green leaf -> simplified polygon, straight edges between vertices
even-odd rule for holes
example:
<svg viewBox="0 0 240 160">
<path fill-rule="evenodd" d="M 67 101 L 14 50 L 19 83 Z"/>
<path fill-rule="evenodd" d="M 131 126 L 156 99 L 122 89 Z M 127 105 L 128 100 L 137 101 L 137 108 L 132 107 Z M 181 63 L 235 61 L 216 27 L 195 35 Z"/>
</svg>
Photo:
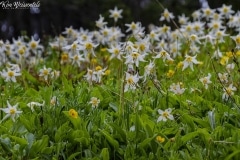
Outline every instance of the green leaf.
<svg viewBox="0 0 240 160">
<path fill-rule="evenodd" d="M 53 147 L 48 147 L 44 148 L 41 152 L 41 153 L 46 154 L 51 154 L 53 150 Z"/>
<path fill-rule="evenodd" d="M 118 141 L 117 141 L 107 132 L 103 130 L 100 130 L 100 131 L 105 137 L 112 146 L 117 150 L 119 148 L 119 144 Z"/>
<path fill-rule="evenodd" d="M 38 80 L 34 77 L 27 71 L 26 70 L 22 70 L 22 74 L 26 79 L 34 84 L 38 84 Z"/>
<path fill-rule="evenodd" d="M 152 137 L 153 136 L 153 132 L 149 125 L 147 123 L 145 126 L 145 130 L 147 133 L 148 137 Z"/>
<path fill-rule="evenodd" d="M 153 139 L 154 138 L 156 137 L 154 136 L 155 137 L 147 138 L 140 143 L 139 146 L 139 147 L 143 148 L 147 146 L 146 145 L 150 144 L 150 143 Z"/>
<path fill-rule="evenodd" d="M 210 141 L 212 138 L 208 131 L 204 128 L 205 129 L 198 128 L 198 130 L 197 131 L 202 138 L 205 142 L 206 146 L 208 146 Z"/>
<path fill-rule="evenodd" d="M 240 150 L 238 149 L 236 150 L 225 158 L 225 160 L 232 160 L 234 156 L 238 155 L 239 153 L 240 155 Z"/>
<path fill-rule="evenodd" d="M 197 131 L 193 132 L 191 132 L 181 137 L 181 141 L 184 143 L 185 143 L 190 140 L 196 137 L 197 135 L 198 137 L 199 132 Z"/>
<path fill-rule="evenodd" d="M 55 134 L 55 139 L 54 137 L 55 141 L 55 142 L 59 142 L 63 139 L 65 138 L 66 134 L 69 130 L 70 129 L 69 124 L 69 122 L 65 122 L 64 124 L 59 127 Z"/>
<path fill-rule="evenodd" d="M 70 94 L 72 94 L 74 89 L 73 90 L 72 82 L 73 81 L 69 80 L 64 76 L 62 77 L 63 89 L 64 91 Z"/>
<path fill-rule="evenodd" d="M 29 153 L 31 154 L 29 155 L 36 156 L 36 154 L 40 152 L 40 153 L 48 146 L 49 138 L 47 135 L 44 135 L 41 139 L 34 142 L 31 148 Z"/>
<path fill-rule="evenodd" d="M 109 160 L 110 159 L 109 154 L 108 148 L 103 148 L 101 152 L 100 157 L 104 160 Z"/>
<path fill-rule="evenodd" d="M 90 143 L 88 138 L 84 137 L 80 137 L 82 138 L 75 138 L 74 140 L 81 143 L 84 147 L 85 147 L 89 146 Z"/>
<path fill-rule="evenodd" d="M 11 142 L 9 138 L 3 138 L 5 139 L 1 138 L 0 139 L 0 143 L 2 147 L 2 149 L 8 153 L 11 153 Z"/>
<path fill-rule="evenodd" d="M 71 160 L 76 159 L 74 158 L 82 153 L 80 152 L 75 152 L 77 153 L 73 153 L 73 154 L 69 156 L 67 160 Z"/>
<path fill-rule="evenodd" d="M 20 144 L 22 146 L 26 146 L 28 143 L 26 139 L 14 136 L 10 136 L 10 138 L 18 144 Z"/>
<path fill-rule="evenodd" d="M 120 127 L 114 123 L 111 123 L 110 126 L 112 126 L 117 132 L 119 134 L 125 143 L 127 141 L 126 134 L 126 132 Z"/>
</svg>

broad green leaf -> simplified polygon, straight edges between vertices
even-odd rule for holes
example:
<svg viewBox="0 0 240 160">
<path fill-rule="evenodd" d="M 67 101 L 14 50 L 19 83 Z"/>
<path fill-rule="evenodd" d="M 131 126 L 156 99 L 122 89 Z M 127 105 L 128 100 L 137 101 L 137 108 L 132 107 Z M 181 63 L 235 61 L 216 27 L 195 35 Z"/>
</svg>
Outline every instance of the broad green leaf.
<svg viewBox="0 0 240 160">
<path fill-rule="evenodd" d="M 181 137 L 181 141 L 184 143 L 185 143 L 190 140 L 196 137 L 197 135 L 198 137 L 199 132 L 197 131 L 193 132 L 191 132 Z"/>
<path fill-rule="evenodd" d="M 41 139 L 34 142 L 31 148 L 29 153 L 31 154 L 29 155 L 36 156 L 36 154 L 40 152 L 41 154 L 42 150 L 44 150 L 47 146 L 48 148 L 49 137 L 46 135 L 44 135 Z"/>
<path fill-rule="evenodd" d="M 100 131 L 105 137 L 112 146 L 117 150 L 119 148 L 119 144 L 118 141 L 117 141 L 107 132 L 103 130 L 100 130 Z"/>
<path fill-rule="evenodd" d="M 24 146 L 28 144 L 27 140 L 26 139 L 14 136 L 10 136 L 10 138 L 18 144 L 21 144 L 19 145 Z"/>
<path fill-rule="evenodd" d="M 41 152 L 41 153 L 45 154 L 49 154 L 48 155 L 52 153 L 53 149 L 53 147 L 48 147 L 44 148 Z"/>
<path fill-rule="evenodd" d="M 108 148 L 103 148 L 100 155 L 103 160 L 109 160 L 110 159 L 109 154 Z"/>
<path fill-rule="evenodd" d="M 11 153 L 11 142 L 9 138 L 3 138 L 5 139 L 1 138 L 0 137 L 0 142 L 3 150 L 7 152 L 7 153 Z"/>
</svg>

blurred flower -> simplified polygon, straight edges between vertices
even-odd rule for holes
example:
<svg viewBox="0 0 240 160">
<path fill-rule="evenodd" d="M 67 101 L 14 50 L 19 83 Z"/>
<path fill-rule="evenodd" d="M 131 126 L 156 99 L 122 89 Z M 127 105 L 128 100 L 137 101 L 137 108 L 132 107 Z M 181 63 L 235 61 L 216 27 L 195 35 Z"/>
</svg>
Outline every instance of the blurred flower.
<svg viewBox="0 0 240 160">
<path fill-rule="evenodd" d="M 69 112 L 70 117 L 75 118 L 75 119 L 78 118 L 78 112 L 76 110 L 72 109 L 70 109 Z"/>
<path fill-rule="evenodd" d="M 39 76 L 44 78 L 45 81 L 47 81 L 49 76 L 51 75 L 51 73 L 52 69 L 50 68 L 46 68 L 46 66 L 44 66 L 41 70 L 40 68 L 40 72 Z"/>
<path fill-rule="evenodd" d="M 6 82 L 12 81 L 10 82 L 16 82 L 16 77 L 21 75 L 20 71 L 17 69 L 15 69 L 11 67 L 12 68 L 7 68 L 7 70 L 4 69 L 1 73 L 0 71 L 1 76 L 5 79 Z"/>
<path fill-rule="evenodd" d="M 186 88 L 182 88 L 182 83 L 180 82 L 176 84 L 174 82 L 171 86 L 170 84 L 170 88 L 169 91 L 171 91 L 175 94 L 176 94 L 180 95 L 184 93 L 185 89 Z"/>
<path fill-rule="evenodd" d="M 158 58 L 162 58 L 165 63 L 166 60 L 170 60 L 173 61 L 173 60 L 167 52 L 167 51 L 163 49 L 154 57 L 152 57 L 157 59 Z"/>
<path fill-rule="evenodd" d="M 109 18 L 110 16 L 110 18 L 114 18 L 114 20 L 116 23 L 118 19 L 123 17 L 122 16 L 121 14 L 123 10 L 121 9 L 117 10 L 119 9 L 115 6 L 114 10 L 109 10 L 110 14 Z"/>
<path fill-rule="evenodd" d="M 7 119 L 7 118 L 11 117 L 12 121 L 15 122 L 15 118 L 18 118 L 19 114 L 23 112 L 18 110 L 17 109 L 18 104 L 17 104 L 13 106 L 10 105 L 8 101 L 7 102 L 7 107 L 9 108 L 0 108 L 0 110 L 1 110 L 6 113 L 6 114 L 1 121 L 1 122 Z"/>
<path fill-rule="evenodd" d="M 87 74 L 84 76 L 89 83 L 93 83 L 92 82 L 97 80 L 96 75 L 95 76 L 94 71 L 88 68 L 87 70 Z"/>
<path fill-rule="evenodd" d="M 52 80 L 53 79 L 57 79 L 60 75 L 60 71 L 54 70 L 50 73 L 51 75 Z"/>
<path fill-rule="evenodd" d="M 110 52 L 111 53 L 110 60 L 114 58 L 116 58 L 120 60 L 122 59 L 121 55 L 123 54 L 122 47 L 120 44 L 115 44 L 117 45 L 111 45 L 111 46 L 108 50 L 107 48 L 108 52 Z"/>
<path fill-rule="evenodd" d="M 61 59 L 60 64 L 64 64 L 68 63 L 70 59 L 69 60 L 69 56 L 67 52 L 63 52 L 61 55 Z"/>
<path fill-rule="evenodd" d="M 145 62 L 144 57 L 146 56 L 139 53 L 136 51 L 135 51 L 125 57 L 126 59 L 125 64 L 134 64 L 138 67 L 139 66 L 139 62 Z"/>
<path fill-rule="evenodd" d="M 208 85 L 211 83 L 212 83 L 210 79 L 211 78 L 211 74 L 209 72 L 207 77 L 204 77 L 199 79 L 202 83 L 204 85 L 205 89 L 208 89 Z"/>
<path fill-rule="evenodd" d="M 236 35 L 238 36 L 231 36 L 231 38 L 235 41 L 236 45 L 236 48 L 240 49 L 240 34 Z"/>
<path fill-rule="evenodd" d="M 223 101 L 224 100 L 228 100 L 229 97 L 233 95 L 234 95 L 234 91 L 238 90 L 237 89 L 234 85 L 233 87 L 233 84 L 230 84 L 229 86 L 223 89 L 224 91 L 223 95 L 222 96 Z"/>
<path fill-rule="evenodd" d="M 126 83 L 124 87 L 124 92 L 128 91 L 129 89 L 134 90 L 135 90 L 140 77 L 139 76 L 138 74 L 133 75 L 128 73 L 126 73 L 126 78 L 125 79 Z"/>
<path fill-rule="evenodd" d="M 107 26 L 107 22 L 104 22 L 104 16 L 103 18 L 101 14 L 100 13 L 99 18 L 96 22 L 95 20 L 96 26 L 99 28 L 103 28 L 106 24 Z"/>
<path fill-rule="evenodd" d="M 170 69 L 167 73 L 168 74 L 166 74 L 168 78 L 171 78 L 174 74 L 175 72 L 174 71 Z"/>
<path fill-rule="evenodd" d="M 159 119 L 158 117 L 157 122 L 164 121 L 164 122 L 168 120 L 169 119 L 170 120 L 174 120 L 174 118 L 172 114 L 171 115 L 172 109 L 170 108 L 166 109 L 164 110 L 166 111 L 164 111 L 160 109 L 158 109 L 158 113 L 160 114 Z"/>
<path fill-rule="evenodd" d="M 50 105 L 54 106 L 54 105 L 58 104 L 57 97 L 55 96 L 53 96 L 50 101 Z"/>
<path fill-rule="evenodd" d="M 228 73 L 218 73 L 218 76 L 221 82 L 224 83 L 228 83 Z"/>
<path fill-rule="evenodd" d="M 97 66 L 96 68 L 95 66 L 95 71 L 92 73 L 96 75 L 96 80 L 94 80 L 98 83 L 100 83 L 103 75 L 104 75 L 104 73 L 106 69 L 105 67 L 103 70 L 101 66 Z"/>
<path fill-rule="evenodd" d="M 36 42 L 32 36 L 31 39 L 31 40 L 28 44 L 29 50 L 35 54 L 35 55 L 40 54 L 42 53 L 43 49 L 44 49 L 42 45 L 38 44 L 40 43 L 40 39 L 37 41 Z"/>
<path fill-rule="evenodd" d="M 226 65 L 228 63 L 229 57 L 227 56 L 222 56 L 220 60 L 220 64 L 222 65 Z"/>
<path fill-rule="evenodd" d="M 234 11 L 230 8 L 232 8 L 232 5 L 226 6 L 228 5 L 223 4 L 221 8 L 218 8 L 218 12 L 219 11 L 221 15 L 226 16 L 224 17 L 229 18 L 232 13 L 233 15 Z"/>
<path fill-rule="evenodd" d="M 28 108 L 29 106 L 33 113 L 35 111 L 34 108 L 35 106 L 39 107 L 43 107 L 45 105 L 45 101 L 44 100 L 42 104 L 38 102 L 31 102 L 27 104 Z"/>
<path fill-rule="evenodd" d="M 162 143 L 166 140 L 164 139 L 166 138 L 159 136 L 156 137 L 157 142 Z"/>
<path fill-rule="evenodd" d="M 79 67 L 81 66 L 81 62 L 84 62 L 85 60 L 83 57 L 83 55 L 79 53 L 75 53 L 77 54 L 70 56 L 70 58 L 72 61 L 72 65 L 77 64 L 78 68 Z"/>
<path fill-rule="evenodd" d="M 173 13 L 169 12 L 168 9 L 164 9 L 164 11 L 161 16 L 160 19 L 160 21 L 167 20 L 169 23 L 170 21 L 170 19 L 174 19 L 174 17 Z"/>
<path fill-rule="evenodd" d="M 91 99 L 89 103 L 93 105 L 92 106 L 93 108 L 97 108 L 100 102 L 100 99 L 99 99 L 95 97 L 91 97 Z"/>
<path fill-rule="evenodd" d="M 91 41 L 82 41 L 80 42 L 81 46 L 78 48 L 83 51 L 85 56 L 85 60 L 86 58 L 87 60 L 88 54 L 93 54 L 91 55 L 96 56 L 94 50 L 94 49 L 99 45 Z"/>
<path fill-rule="evenodd" d="M 186 54 L 185 59 L 183 62 L 183 66 L 182 70 L 184 70 L 188 67 L 190 67 L 193 72 L 194 68 L 193 70 L 193 64 L 199 64 L 199 61 L 196 60 L 196 56 L 192 56 L 194 57 L 187 55 Z"/>
<path fill-rule="evenodd" d="M 145 83 L 147 76 L 148 76 L 152 74 L 154 70 L 155 65 L 154 62 L 150 61 L 150 63 L 144 67 L 144 76 L 143 74 L 144 80 L 143 80 Z"/>
</svg>

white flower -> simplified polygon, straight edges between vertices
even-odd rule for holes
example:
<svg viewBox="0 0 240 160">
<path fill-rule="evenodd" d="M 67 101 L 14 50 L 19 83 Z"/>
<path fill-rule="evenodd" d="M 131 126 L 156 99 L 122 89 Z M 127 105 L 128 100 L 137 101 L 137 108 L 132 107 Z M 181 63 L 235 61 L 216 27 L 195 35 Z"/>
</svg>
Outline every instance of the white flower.
<svg viewBox="0 0 240 160">
<path fill-rule="evenodd" d="M 126 56 L 126 59 L 125 64 L 135 64 L 137 68 L 139 65 L 140 60 L 141 62 L 145 62 L 144 57 L 145 57 L 144 53 L 143 55 L 135 51 L 132 52 L 132 53 Z"/>
<path fill-rule="evenodd" d="M 79 45 L 78 41 L 74 41 L 71 45 L 66 45 L 68 46 L 63 47 L 63 49 L 69 51 L 70 55 L 72 55 L 72 56 L 78 53 L 80 49 L 80 45 Z"/>
<path fill-rule="evenodd" d="M 218 8 L 218 12 L 219 11 L 221 15 L 223 15 L 227 18 L 229 18 L 232 13 L 233 15 L 234 11 L 230 8 L 232 8 L 232 5 L 226 6 L 228 5 L 223 4 L 221 8 Z"/>
<path fill-rule="evenodd" d="M 118 58 L 120 61 L 122 59 L 121 56 L 123 54 L 122 47 L 120 44 L 115 44 L 117 45 L 111 45 L 111 46 L 108 50 L 107 48 L 108 52 L 110 52 L 111 53 L 110 60 L 114 58 Z"/>
<path fill-rule="evenodd" d="M 143 80 L 145 83 L 147 76 L 148 76 L 153 73 L 154 67 L 155 66 L 154 62 L 149 61 L 151 62 L 150 63 L 144 67 L 144 80 Z"/>
<path fill-rule="evenodd" d="M 135 90 L 140 77 L 139 76 L 138 74 L 132 75 L 128 73 L 126 73 L 126 80 L 125 78 L 126 83 L 124 87 L 124 92 L 128 91 L 129 89 L 134 90 Z"/>
<path fill-rule="evenodd" d="M 184 93 L 185 89 L 186 88 L 182 88 L 181 83 L 182 82 L 180 82 L 176 84 L 174 83 L 171 85 L 169 91 L 171 91 L 175 94 L 176 94 L 180 95 Z"/>
<path fill-rule="evenodd" d="M 98 107 L 98 106 L 100 102 L 100 100 L 99 99 L 95 97 L 91 97 L 91 99 L 89 103 L 92 104 L 93 109 L 94 108 Z"/>
<path fill-rule="evenodd" d="M 5 120 L 10 117 L 11 117 L 11 118 L 15 123 L 15 118 L 18 118 L 19 114 L 23 112 L 22 111 L 18 111 L 17 108 L 18 104 L 17 104 L 13 106 L 10 105 L 8 101 L 7 102 L 7 107 L 9 108 L 0 108 L 0 110 L 1 110 L 6 113 L 6 114 L 2 120 L 1 121 L 1 122 Z"/>
<path fill-rule="evenodd" d="M 26 105 L 31 108 L 32 112 L 36 111 L 34 109 L 35 106 L 39 107 L 43 107 L 45 105 L 45 101 L 44 100 L 42 104 L 38 102 L 31 102 Z"/>
<path fill-rule="evenodd" d="M 106 25 L 107 25 L 107 22 L 104 22 L 104 17 L 102 17 L 101 13 L 99 16 L 99 19 L 95 22 L 97 27 L 102 28 Z"/>
<path fill-rule="evenodd" d="M 83 57 L 83 55 L 79 53 L 75 53 L 77 54 L 70 56 L 70 59 L 72 59 L 72 65 L 77 64 L 78 68 L 79 67 L 81 66 L 81 62 L 84 62 L 85 60 Z"/>
<path fill-rule="evenodd" d="M 43 69 L 40 69 L 40 73 L 39 76 L 44 78 L 45 81 L 49 80 L 48 79 L 48 77 L 51 73 L 52 69 L 50 68 L 46 68 L 46 66 L 44 66 Z"/>
<path fill-rule="evenodd" d="M 87 74 L 84 76 L 89 83 L 93 83 L 92 82 L 97 80 L 96 75 L 95 76 L 94 71 L 88 68 L 87 70 Z"/>
<path fill-rule="evenodd" d="M 195 70 L 193 68 L 193 64 L 198 64 L 200 63 L 196 60 L 196 56 L 192 56 L 194 57 L 187 55 L 186 54 L 185 59 L 183 62 L 183 66 L 182 70 L 185 70 L 188 66 L 192 69 L 190 70 Z"/>
<path fill-rule="evenodd" d="M 171 115 L 172 110 L 173 109 L 169 108 L 164 111 L 160 109 L 158 109 L 158 112 L 160 115 L 157 120 L 157 122 L 164 121 L 164 122 L 168 120 L 169 119 L 170 120 L 174 120 L 174 118 L 172 114 Z"/>
<path fill-rule="evenodd" d="M 234 93 L 233 91 L 236 91 L 238 89 L 234 86 L 232 85 L 234 84 L 230 84 L 229 86 L 223 89 L 224 91 L 224 92 L 222 96 L 223 101 L 224 100 L 228 100 L 229 97 L 235 94 Z"/>
<path fill-rule="evenodd" d="M 129 24 L 125 24 L 126 28 L 127 27 L 129 28 L 125 31 L 128 32 L 132 31 L 133 35 L 140 34 L 141 35 L 144 29 L 142 26 L 141 22 L 138 22 L 134 23 L 136 22 L 132 22 Z"/>
<path fill-rule="evenodd" d="M 225 73 L 221 74 L 223 73 L 218 73 L 218 76 L 221 82 L 224 83 L 228 83 L 228 73 Z"/>
<path fill-rule="evenodd" d="M 114 10 L 109 10 L 110 14 L 109 18 L 110 16 L 110 18 L 114 18 L 114 20 L 116 23 L 118 19 L 123 17 L 122 16 L 121 14 L 123 10 L 121 9 L 118 10 L 117 6 L 116 8 L 115 6 Z"/>
<path fill-rule="evenodd" d="M 163 48 L 155 57 L 152 58 L 162 58 L 163 60 L 164 63 L 166 60 L 173 61 L 173 60 L 167 52 L 167 50 L 166 52 Z"/>
<path fill-rule="evenodd" d="M 101 81 L 101 79 L 105 72 L 106 68 L 104 68 L 103 70 L 101 66 L 97 66 L 95 69 L 95 71 L 93 72 L 96 76 L 96 80 L 94 80 L 98 83 L 102 82 Z"/>
<path fill-rule="evenodd" d="M 81 46 L 78 48 L 83 51 L 85 56 L 85 58 L 86 60 L 89 53 L 93 55 L 94 57 L 95 55 L 94 49 L 99 45 L 97 44 L 96 44 L 91 41 L 82 41 L 80 42 Z"/>
<path fill-rule="evenodd" d="M 57 97 L 55 96 L 53 96 L 50 101 L 50 105 L 52 105 L 53 106 L 58 104 Z"/>
<path fill-rule="evenodd" d="M 16 76 L 20 76 L 21 74 L 21 73 L 17 71 L 10 68 L 7 68 L 7 72 L 6 70 L 3 70 L 3 72 L 0 72 L 1 76 L 5 79 L 6 82 L 12 81 L 10 82 L 16 82 Z"/>
<path fill-rule="evenodd" d="M 161 18 L 160 17 L 160 21 L 167 20 L 169 23 L 170 21 L 170 19 L 174 19 L 174 15 L 170 12 L 169 13 L 168 9 L 164 9 L 164 13 L 163 11 Z"/>
<path fill-rule="evenodd" d="M 31 41 L 28 43 L 28 47 L 30 51 L 31 51 L 35 54 L 36 54 L 39 52 L 37 51 L 41 51 L 38 53 L 42 53 L 43 49 L 43 46 L 38 43 L 40 43 L 40 39 L 37 41 L 35 41 L 33 37 L 31 37 Z"/>
<path fill-rule="evenodd" d="M 211 78 L 211 74 L 209 72 L 207 77 L 204 77 L 199 79 L 202 83 L 204 85 L 205 89 L 208 89 L 208 84 L 212 83 L 210 79 Z"/>
</svg>

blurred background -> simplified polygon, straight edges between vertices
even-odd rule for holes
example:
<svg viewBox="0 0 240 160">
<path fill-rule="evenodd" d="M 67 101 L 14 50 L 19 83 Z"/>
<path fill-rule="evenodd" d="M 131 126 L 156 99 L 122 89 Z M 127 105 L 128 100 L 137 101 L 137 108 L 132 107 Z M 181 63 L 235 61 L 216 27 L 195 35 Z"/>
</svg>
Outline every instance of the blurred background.
<svg viewBox="0 0 240 160">
<path fill-rule="evenodd" d="M 107 21 L 109 26 L 114 25 L 113 19 L 109 18 L 109 9 L 113 9 L 116 5 L 119 9 L 123 9 L 123 18 L 118 21 L 117 25 L 123 29 L 125 28 L 124 24 L 128 23 L 140 21 L 146 28 L 151 23 L 156 25 L 160 25 L 167 22 L 160 22 L 159 19 L 163 10 L 155 0 L 39 0 L 40 4 L 40 8 L 30 9 L 4 9 L 0 5 L 0 39 L 4 40 L 8 39 L 10 40 L 14 37 L 16 38 L 20 35 L 26 35 L 30 36 L 33 35 L 37 39 L 46 36 L 57 36 L 67 27 L 71 26 L 76 29 L 82 28 L 92 30 L 96 29 L 95 25 L 95 21 L 98 20 L 100 14 L 105 17 L 105 21 Z M 183 13 L 188 16 L 192 14 L 193 11 L 209 5 L 210 8 L 217 8 L 223 6 L 221 4 L 232 5 L 232 9 L 236 11 L 240 9 L 240 0 L 159 0 L 165 8 L 174 13 L 175 18 Z M 17 1 L 29 3 L 38 2 L 38 0 L 8 0 L 11 2 Z"/>
</svg>

